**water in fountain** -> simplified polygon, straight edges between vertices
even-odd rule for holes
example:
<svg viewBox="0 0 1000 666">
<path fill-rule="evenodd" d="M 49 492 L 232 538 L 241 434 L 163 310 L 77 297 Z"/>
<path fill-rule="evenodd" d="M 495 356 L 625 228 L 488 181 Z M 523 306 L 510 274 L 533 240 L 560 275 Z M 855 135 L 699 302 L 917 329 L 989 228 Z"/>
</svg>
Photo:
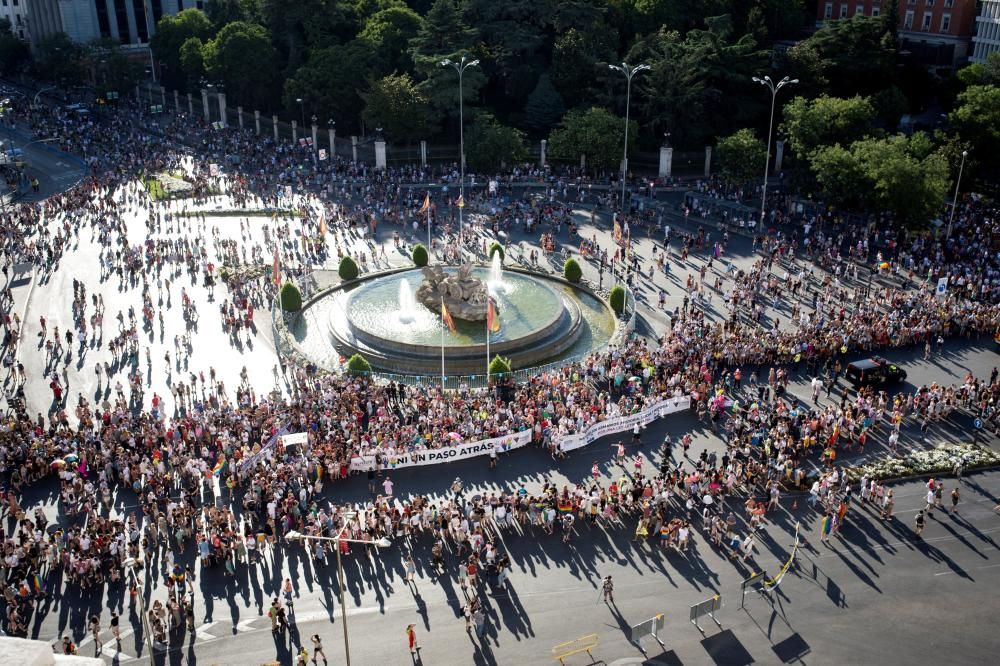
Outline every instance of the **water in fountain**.
<svg viewBox="0 0 1000 666">
<path fill-rule="evenodd" d="M 490 270 L 487 283 L 491 293 L 507 293 L 507 288 L 503 280 L 503 275 L 502 260 L 499 252 L 495 252 L 492 256 Z"/>
<path fill-rule="evenodd" d="M 405 278 L 400 281 L 399 286 L 397 308 L 398 317 L 400 321 L 405 323 L 413 321 L 415 316 L 415 301 L 413 291 L 411 290 L 409 281 Z"/>
</svg>

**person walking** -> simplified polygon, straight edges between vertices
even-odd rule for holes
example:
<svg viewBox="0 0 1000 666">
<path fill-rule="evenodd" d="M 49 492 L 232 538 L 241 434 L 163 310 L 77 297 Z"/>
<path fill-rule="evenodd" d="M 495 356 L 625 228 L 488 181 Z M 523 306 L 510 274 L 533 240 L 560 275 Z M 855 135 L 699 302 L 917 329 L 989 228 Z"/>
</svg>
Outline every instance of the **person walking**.
<svg viewBox="0 0 1000 666">
<path fill-rule="evenodd" d="M 415 574 L 415 563 L 413 559 L 412 555 L 408 555 L 406 559 L 406 581 L 408 584 L 413 583 Z"/>
<path fill-rule="evenodd" d="M 478 638 L 482 639 L 485 633 L 485 628 L 486 616 L 481 607 L 478 605 L 473 614 L 473 621 L 475 625 L 476 633 Z"/>
<path fill-rule="evenodd" d="M 614 601 L 613 596 L 614 585 L 611 574 L 604 578 L 602 585 L 604 601 L 613 605 Z"/>
<path fill-rule="evenodd" d="M 415 625 L 411 623 L 406 628 L 406 632 L 409 650 L 412 655 L 420 651 L 420 647 L 417 642 L 415 630 Z"/>
<path fill-rule="evenodd" d="M 921 536 L 925 526 L 925 521 L 924 510 L 922 509 L 917 512 L 915 519 L 915 532 L 917 536 Z"/>
<path fill-rule="evenodd" d="M 957 486 L 950 492 L 951 500 L 951 506 L 950 513 L 957 513 L 957 509 L 960 499 L 960 494 L 959 487 Z"/>
<path fill-rule="evenodd" d="M 327 659 L 323 650 L 321 637 L 317 634 L 314 634 L 311 638 L 313 649 L 312 663 L 318 666 L 317 658 L 321 656 L 325 666 L 327 663 Z"/>
<path fill-rule="evenodd" d="M 90 619 L 90 629 L 95 645 L 95 656 L 101 652 L 101 644 L 99 639 L 100 629 L 101 631 L 100 621 L 97 615 L 92 615 Z"/>
</svg>

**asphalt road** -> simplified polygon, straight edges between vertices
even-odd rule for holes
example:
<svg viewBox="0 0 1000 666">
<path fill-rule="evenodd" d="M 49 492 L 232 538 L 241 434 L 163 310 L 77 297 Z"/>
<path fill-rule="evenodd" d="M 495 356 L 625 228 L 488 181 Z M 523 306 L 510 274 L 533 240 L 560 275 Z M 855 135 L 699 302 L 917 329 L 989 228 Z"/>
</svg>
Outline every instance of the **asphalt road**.
<svg viewBox="0 0 1000 666">
<path fill-rule="evenodd" d="M 4 150 L 11 148 L 23 150 L 24 172 L 28 182 L 21 185 L 14 201 L 40 201 L 66 190 L 74 185 L 86 175 L 85 163 L 78 157 L 57 149 L 53 143 L 43 143 L 35 141 L 31 135 L 21 129 L 3 125 L 0 129 Z M 32 177 L 39 180 L 39 192 L 33 192 L 29 183 Z"/>
<path fill-rule="evenodd" d="M 502 530 L 494 539 L 511 554 L 515 569 L 506 590 L 482 591 L 489 617 L 486 641 L 467 635 L 459 610 L 465 598 L 454 574 L 435 580 L 422 565 L 429 560 L 429 539 L 401 540 L 375 557 L 356 550 L 344 559 L 352 659 L 356 663 L 406 663 L 405 626 L 413 621 L 420 635 L 422 664 L 547 663 L 551 646 L 595 632 L 600 638 L 594 656 L 608 663 L 642 663 L 643 654 L 627 641 L 628 627 L 664 612 L 666 654 L 648 637 L 641 644 L 658 663 L 778 663 L 799 655 L 808 664 L 843 663 L 858 659 L 907 664 L 931 651 L 965 662 L 985 662 L 989 647 L 968 637 L 979 635 L 998 602 L 980 591 L 998 583 L 1000 565 L 994 533 L 1000 529 L 1000 518 L 991 511 L 1000 493 L 1000 473 L 989 472 L 966 479 L 960 515 L 931 520 L 921 540 L 911 534 L 912 515 L 924 502 L 921 481 L 897 486 L 897 520 L 886 524 L 865 510 L 853 510 L 841 538 L 829 547 L 819 545 L 815 513 L 794 495 L 783 498 L 781 512 L 772 517 L 753 561 L 745 565 L 728 560 L 699 535 L 688 555 L 630 542 L 633 523 L 597 527 L 578 523 L 578 533 L 569 546 L 535 528 Z M 249 664 L 292 661 L 291 647 L 319 632 L 334 663 L 342 663 L 343 643 L 335 565 L 313 563 L 295 548 L 267 556 L 266 565 L 225 578 L 219 569 L 200 572 L 196 584 L 197 633 L 175 637 L 171 649 L 157 653 L 158 664 Z M 497 470 L 488 470 L 484 460 L 467 461 L 432 470 L 400 470 L 391 474 L 400 498 L 415 493 L 438 495 L 456 474 L 481 493 L 525 485 L 534 490 L 547 479 L 561 485 L 587 476 L 594 459 L 615 478 L 623 473 L 607 464 L 615 437 L 599 441 L 559 464 L 536 449 L 520 450 L 503 457 Z M 94 592 L 54 599 L 33 627 L 33 635 L 49 641 L 72 629 L 85 655 L 95 649 L 82 629 L 90 613 L 117 607 L 127 624 L 133 610 L 123 589 L 115 588 L 107 595 Z M 954 345 L 941 357 L 924 363 L 913 351 L 892 356 L 909 370 L 910 389 L 925 382 L 958 380 L 967 368 L 985 374 L 997 359 L 990 341 Z M 739 610 L 739 583 L 759 568 L 773 575 L 786 560 L 797 522 L 812 545 L 800 550 L 796 566 L 783 581 L 774 606 L 755 594 L 747 597 L 748 610 Z M 656 422 L 645 432 L 642 450 L 648 465 L 659 461 L 653 452 L 665 432 L 696 434 L 692 452 L 722 448 L 722 443 L 688 413 Z M 296 582 L 294 631 L 274 638 L 269 630 L 266 609 L 285 576 Z M 900 442 L 913 448 L 966 436 L 968 416 L 932 428 L 927 444 L 910 428 Z M 140 632 L 128 631 L 119 652 L 105 631 L 103 655 L 108 663 L 124 663 L 145 653 Z M 721 631 L 706 617 L 701 622 L 705 637 L 688 621 L 688 607 L 715 594 L 722 594 Z M 326 487 L 331 501 L 363 501 L 368 497 L 366 481 L 358 478 Z M 598 582 L 610 573 L 616 581 L 616 606 L 601 603 Z M 415 587 L 406 586 L 402 557 L 412 552 L 420 571 Z M 117 498 L 116 514 L 134 511 L 134 498 L 127 491 Z M 38 500 L 54 503 L 54 489 L 38 489 Z M 166 591 L 161 583 L 149 590 L 151 598 L 165 599 Z M 867 448 L 870 456 L 882 447 L 878 440 Z M 885 637 L 888 621 L 895 632 L 891 641 Z M 179 560 L 194 562 L 191 548 Z M 585 656 L 566 663 L 587 663 Z"/>
</svg>

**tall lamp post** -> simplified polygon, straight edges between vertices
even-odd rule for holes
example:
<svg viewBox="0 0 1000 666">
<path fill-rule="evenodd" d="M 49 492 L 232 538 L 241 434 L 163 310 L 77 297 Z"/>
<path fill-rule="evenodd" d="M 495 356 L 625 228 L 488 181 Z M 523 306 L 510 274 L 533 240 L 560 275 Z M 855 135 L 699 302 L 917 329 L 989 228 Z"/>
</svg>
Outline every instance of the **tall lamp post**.
<svg viewBox="0 0 1000 666">
<path fill-rule="evenodd" d="M 963 150 L 959 173 L 957 179 L 951 212 L 947 232 L 947 237 L 951 236 L 957 203 L 957 198 L 964 168 L 965 161 L 968 154 L 968 150 Z"/>
<path fill-rule="evenodd" d="M 762 78 L 754 77 L 751 79 L 757 83 L 764 85 L 771 91 L 772 99 L 769 127 L 766 149 L 766 157 L 762 195 L 761 216 L 760 220 L 761 228 L 765 228 L 766 193 L 770 162 L 770 152 L 776 97 L 778 91 L 784 86 L 798 83 L 799 79 L 790 79 L 790 77 L 786 76 L 776 84 L 772 80 L 769 75 Z"/>
<path fill-rule="evenodd" d="M 338 533 L 337 537 L 308 536 L 294 530 L 289 531 L 285 536 L 286 540 L 293 541 L 301 541 L 305 542 L 309 540 L 330 541 L 336 544 L 337 565 L 338 569 L 338 581 L 345 649 L 345 666 L 350 666 L 350 655 L 347 622 L 344 575 L 340 550 L 340 543 L 360 543 L 368 545 L 373 545 L 378 548 L 385 548 L 390 546 L 391 542 L 384 537 L 376 541 L 367 541 L 350 539 L 341 537 L 346 528 L 346 524 Z"/>
<path fill-rule="evenodd" d="M 142 585 L 135 571 L 138 562 L 133 558 L 129 557 L 123 561 L 123 565 L 132 577 L 134 583 L 137 589 L 140 602 L 141 621 L 148 651 L 148 657 L 150 665 L 155 665 L 155 658 L 151 632 L 151 628 L 148 622 L 148 615 Z"/>
<path fill-rule="evenodd" d="M 459 211 L 459 256 L 461 260 L 462 248 L 463 215 L 464 201 L 464 170 L 465 164 L 464 141 L 464 110 L 463 87 L 463 75 L 466 68 L 479 65 L 479 59 L 469 60 L 463 55 L 458 63 L 446 58 L 439 63 L 444 67 L 451 66 L 458 72 L 459 82 L 460 124 L 460 186 Z"/>
<path fill-rule="evenodd" d="M 626 111 L 624 137 L 624 153 L 622 167 L 622 203 L 621 203 L 623 215 L 626 207 L 625 201 L 626 185 L 626 181 L 628 170 L 627 157 L 628 159 L 628 130 L 630 106 L 630 93 L 631 83 L 633 76 L 642 71 L 649 70 L 651 66 L 643 64 L 631 67 L 624 62 L 620 65 L 609 64 L 609 69 L 619 72 L 625 76 L 627 80 Z"/>
</svg>

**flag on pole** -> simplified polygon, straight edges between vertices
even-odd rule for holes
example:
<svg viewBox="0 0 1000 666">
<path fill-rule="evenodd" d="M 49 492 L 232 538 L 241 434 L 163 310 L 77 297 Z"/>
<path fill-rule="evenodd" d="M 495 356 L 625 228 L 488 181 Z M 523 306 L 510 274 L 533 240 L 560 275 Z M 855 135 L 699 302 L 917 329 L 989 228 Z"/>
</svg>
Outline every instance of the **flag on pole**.
<svg viewBox="0 0 1000 666">
<path fill-rule="evenodd" d="M 460 194 L 457 200 L 457 207 L 460 208 L 464 208 L 465 206 L 464 197 Z"/>
<path fill-rule="evenodd" d="M 488 331 L 494 333 L 500 331 L 501 325 L 496 306 L 492 298 L 488 298 L 487 327 Z"/>
<path fill-rule="evenodd" d="M 321 210 L 319 215 L 320 221 L 319 228 L 319 232 L 321 236 L 325 236 L 328 232 L 328 227 L 327 227 L 325 210 Z"/>
<path fill-rule="evenodd" d="M 454 322 L 442 299 L 441 308 L 441 314 L 442 320 L 449 330 L 449 331 L 454 333 L 456 329 Z"/>
<path fill-rule="evenodd" d="M 224 455 L 220 454 L 216 464 L 212 470 L 212 475 L 216 477 L 220 476 L 222 472 L 226 465 L 226 459 Z"/>
<path fill-rule="evenodd" d="M 275 248 L 273 256 L 272 277 L 272 281 L 276 286 L 280 286 L 279 257 L 277 248 Z"/>
<path fill-rule="evenodd" d="M 422 213 L 426 213 L 430 211 L 430 206 L 429 191 L 425 196 L 424 202 L 419 212 Z"/>
</svg>

